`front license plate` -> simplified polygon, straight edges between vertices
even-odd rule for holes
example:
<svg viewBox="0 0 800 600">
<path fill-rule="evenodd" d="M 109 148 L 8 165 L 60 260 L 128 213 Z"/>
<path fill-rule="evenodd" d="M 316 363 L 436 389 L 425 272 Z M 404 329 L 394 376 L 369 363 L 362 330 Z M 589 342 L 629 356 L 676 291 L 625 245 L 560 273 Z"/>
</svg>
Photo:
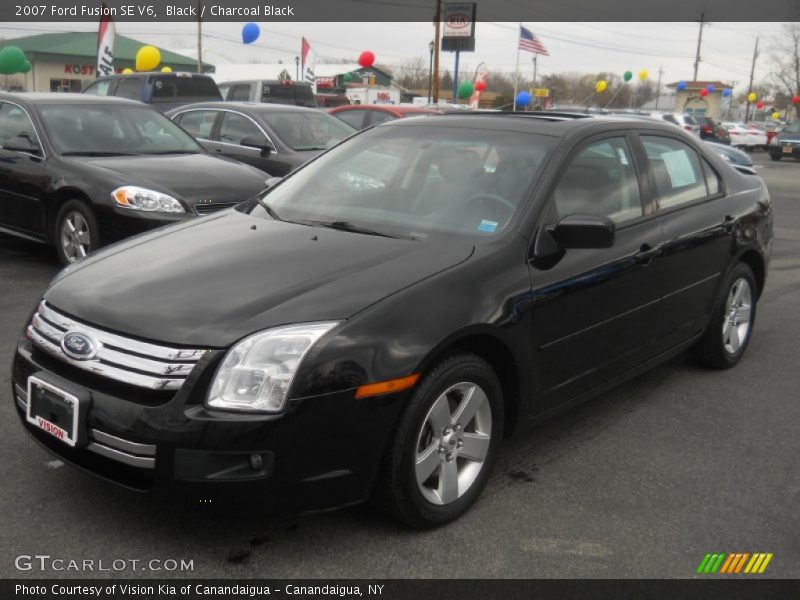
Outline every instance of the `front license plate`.
<svg viewBox="0 0 800 600">
<path fill-rule="evenodd" d="M 28 396 L 27 421 L 72 447 L 76 445 L 78 435 L 79 417 L 79 403 L 78 398 L 39 378 L 32 376 L 28 378 Z"/>
<path fill-rule="evenodd" d="M 791 146 L 783 146 L 782 148 L 782 152 L 787 154 L 791 154 L 793 150 L 793 147 Z"/>
</svg>

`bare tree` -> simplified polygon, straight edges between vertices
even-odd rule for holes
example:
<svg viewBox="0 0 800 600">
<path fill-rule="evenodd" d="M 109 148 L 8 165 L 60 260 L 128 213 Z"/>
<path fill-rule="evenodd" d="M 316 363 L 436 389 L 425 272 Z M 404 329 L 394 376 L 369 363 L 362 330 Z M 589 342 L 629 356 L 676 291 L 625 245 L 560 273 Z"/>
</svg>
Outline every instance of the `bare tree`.
<svg viewBox="0 0 800 600">
<path fill-rule="evenodd" d="M 788 97 L 800 94 L 800 23 L 786 23 L 783 28 L 783 32 L 772 55 L 772 66 L 773 70 L 771 74 L 775 81 L 780 83 L 781 87 Z M 800 118 L 800 104 L 795 104 L 794 106 L 797 117 Z"/>
</svg>

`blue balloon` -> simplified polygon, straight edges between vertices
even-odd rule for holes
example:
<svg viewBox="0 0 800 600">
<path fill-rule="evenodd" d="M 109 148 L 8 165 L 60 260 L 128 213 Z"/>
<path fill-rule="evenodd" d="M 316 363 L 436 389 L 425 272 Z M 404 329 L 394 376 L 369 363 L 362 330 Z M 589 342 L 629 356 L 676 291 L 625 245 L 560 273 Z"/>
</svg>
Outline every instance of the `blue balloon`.
<svg viewBox="0 0 800 600">
<path fill-rule="evenodd" d="M 709 93 L 713 93 L 715 90 L 715 86 L 714 88 L 713 84 L 708 84 L 706 88 Z"/>
<path fill-rule="evenodd" d="M 727 88 L 725 88 L 724 90 L 723 88 L 722 95 L 724 97 L 730 97 L 732 92 L 731 89 Z"/>
<path fill-rule="evenodd" d="M 516 105 L 523 108 L 528 106 L 531 102 L 532 98 L 530 93 L 526 91 L 520 91 L 516 97 Z"/>
<path fill-rule="evenodd" d="M 682 80 L 677 83 L 676 88 L 678 91 L 682 91 L 686 89 L 687 84 L 685 83 L 687 82 Z"/>
<path fill-rule="evenodd" d="M 254 42 L 259 38 L 260 34 L 260 27 L 255 23 L 251 22 L 245 24 L 242 29 L 242 40 L 244 44 L 250 44 Z"/>
</svg>

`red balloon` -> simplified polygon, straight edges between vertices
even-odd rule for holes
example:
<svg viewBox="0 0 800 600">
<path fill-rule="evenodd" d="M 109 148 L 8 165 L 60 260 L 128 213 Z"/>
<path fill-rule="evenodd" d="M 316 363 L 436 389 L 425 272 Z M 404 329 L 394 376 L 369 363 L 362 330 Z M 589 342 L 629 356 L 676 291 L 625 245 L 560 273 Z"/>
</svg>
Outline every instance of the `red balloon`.
<svg viewBox="0 0 800 600">
<path fill-rule="evenodd" d="M 791 102 L 794 104 L 800 104 L 800 95 L 796 95 L 792 97 Z"/>
<path fill-rule="evenodd" d="M 704 88 L 700 90 L 700 96 L 703 97 L 707 96 L 709 93 L 709 91 L 705 88 Z"/>
<path fill-rule="evenodd" d="M 374 64 L 375 60 L 375 56 L 373 52 L 369 51 L 365 51 L 360 54 L 358 61 L 359 65 L 364 68 L 369 68 Z"/>
<path fill-rule="evenodd" d="M 486 88 L 486 83 L 482 81 L 480 81 L 475 84 L 475 89 L 478 91 L 484 91 Z"/>
<path fill-rule="evenodd" d="M 760 101 L 756 103 L 756 108 L 760 110 L 764 108 L 764 103 Z"/>
</svg>

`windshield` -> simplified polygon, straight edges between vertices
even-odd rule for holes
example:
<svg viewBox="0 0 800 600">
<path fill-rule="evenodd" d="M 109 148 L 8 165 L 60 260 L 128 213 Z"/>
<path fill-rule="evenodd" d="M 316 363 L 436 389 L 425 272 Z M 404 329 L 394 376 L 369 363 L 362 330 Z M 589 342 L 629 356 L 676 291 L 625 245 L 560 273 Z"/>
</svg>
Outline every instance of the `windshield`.
<svg viewBox="0 0 800 600">
<path fill-rule="evenodd" d="M 198 143 L 171 121 L 152 108 L 143 106 L 112 104 L 65 104 L 61 105 L 41 105 L 39 110 L 46 129 L 57 150 L 63 154 L 85 154 L 89 155 L 199 153 L 203 151 Z"/>
<path fill-rule="evenodd" d="M 787 125 L 780 131 L 784 132 L 795 133 L 800 133 L 800 121 L 796 121 Z"/>
<path fill-rule="evenodd" d="M 557 139 L 542 135 L 480 129 L 455 128 L 447 126 L 428 126 L 421 124 L 381 127 L 355 137 L 300 170 L 269 192 L 262 199 L 281 219 L 318 224 L 355 226 L 383 234 L 424 239 L 435 233 L 491 237 L 506 229 L 529 193 L 547 154 Z"/>
<path fill-rule="evenodd" d="M 263 118 L 282 141 L 291 148 L 298 151 L 309 150 L 324 150 L 333 146 L 353 134 L 356 130 L 340 120 L 325 113 L 308 111 L 299 111 L 297 112 L 272 112 L 264 113 Z"/>
</svg>

